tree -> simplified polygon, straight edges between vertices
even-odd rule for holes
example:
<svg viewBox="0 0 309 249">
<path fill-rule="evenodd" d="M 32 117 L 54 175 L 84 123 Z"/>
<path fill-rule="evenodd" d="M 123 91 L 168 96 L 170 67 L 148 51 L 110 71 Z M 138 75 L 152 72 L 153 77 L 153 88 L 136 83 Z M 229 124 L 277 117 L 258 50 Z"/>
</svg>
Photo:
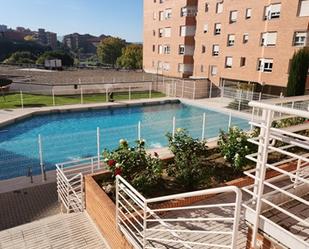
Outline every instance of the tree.
<svg viewBox="0 0 309 249">
<path fill-rule="evenodd" d="M 125 47 L 126 43 L 125 41 L 119 38 L 111 37 L 105 38 L 107 39 L 102 40 L 97 49 L 97 54 L 100 62 L 104 64 L 108 64 L 113 66 L 114 67 L 118 58 L 122 55 L 122 49 Z"/>
<path fill-rule="evenodd" d="M 23 51 L 21 52 L 16 52 L 11 55 L 8 59 L 4 60 L 4 63 L 9 64 L 34 64 L 37 57 L 31 53 L 27 51 Z"/>
<path fill-rule="evenodd" d="M 62 61 L 62 65 L 65 66 L 73 66 L 74 62 L 74 60 L 70 54 L 66 52 L 60 51 L 49 51 L 47 52 L 46 52 L 39 57 L 36 62 L 38 64 L 44 64 L 45 62 L 45 60 L 58 59 L 59 59 Z"/>
<path fill-rule="evenodd" d="M 295 53 L 292 59 L 290 68 L 290 72 L 288 82 L 286 95 L 289 96 L 299 96 L 304 95 L 306 86 L 306 83 L 309 65 L 309 48 L 308 47 L 302 49 Z"/>
<path fill-rule="evenodd" d="M 120 67 L 130 69 L 140 69 L 142 68 L 143 56 L 143 49 L 142 45 L 131 44 L 126 47 L 122 49 L 122 56 L 118 58 L 117 63 Z"/>
</svg>

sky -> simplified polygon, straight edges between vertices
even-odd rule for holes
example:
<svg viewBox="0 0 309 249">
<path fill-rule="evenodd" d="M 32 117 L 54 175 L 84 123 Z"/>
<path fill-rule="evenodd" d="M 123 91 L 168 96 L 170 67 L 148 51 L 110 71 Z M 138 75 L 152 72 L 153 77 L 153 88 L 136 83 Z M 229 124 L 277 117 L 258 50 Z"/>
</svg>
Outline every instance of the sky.
<svg viewBox="0 0 309 249">
<path fill-rule="evenodd" d="M 130 42 L 142 42 L 143 14 L 143 0 L 0 0 L 0 24 L 4 24 L 14 29 L 19 26 L 36 30 L 39 28 L 44 28 L 49 31 L 55 32 L 60 36 L 76 32 L 82 34 L 89 33 L 95 35 L 103 34 L 117 36 L 125 39 Z"/>
</svg>

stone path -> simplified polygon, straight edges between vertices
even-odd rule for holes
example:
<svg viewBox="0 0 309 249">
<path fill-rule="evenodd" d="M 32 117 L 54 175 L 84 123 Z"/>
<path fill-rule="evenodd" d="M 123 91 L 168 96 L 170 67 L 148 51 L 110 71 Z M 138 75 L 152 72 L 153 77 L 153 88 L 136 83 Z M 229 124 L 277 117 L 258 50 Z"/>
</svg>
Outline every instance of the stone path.
<svg viewBox="0 0 309 249">
<path fill-rule="evenodd" d="M 53 215 L 60 213 L 60 206 L 58 202 L 56 188 L 56 183 L 50 183 L 42 185 L 11 192 L 4 193 L 0 194 L 0 231 L 6 229 L 27 223 Z"/>
<path fill-rule="evenodd" d="M 94 224 L 93 224 L 85 213 L 77 213 L 75 214 L 60 214 L 37 221 L 0 232 L 0 249 L 64 249 L 109 249 L 105 241 L 97 230 Z"/>
</svg>

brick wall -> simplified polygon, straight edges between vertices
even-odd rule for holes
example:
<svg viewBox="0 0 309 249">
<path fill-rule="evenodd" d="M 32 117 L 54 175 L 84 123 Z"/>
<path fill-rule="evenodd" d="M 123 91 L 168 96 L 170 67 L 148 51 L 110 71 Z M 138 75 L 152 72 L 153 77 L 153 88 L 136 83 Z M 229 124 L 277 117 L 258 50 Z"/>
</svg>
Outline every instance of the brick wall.
<svg viewBox="0 0 309 249">
<path fill-rule="evenodd" d="M 85 177 L 85 192 L 86 210 L 91 218 L 95 223 L 108 243 L 112 249 L 131 249 L 133 248 L 127 241 L 123 235 L 117 230 L 116 225 L 115 203 L 110 199 L 96 182 L 94 179 L 94 175 L 89 175 Z"/>
</svg>

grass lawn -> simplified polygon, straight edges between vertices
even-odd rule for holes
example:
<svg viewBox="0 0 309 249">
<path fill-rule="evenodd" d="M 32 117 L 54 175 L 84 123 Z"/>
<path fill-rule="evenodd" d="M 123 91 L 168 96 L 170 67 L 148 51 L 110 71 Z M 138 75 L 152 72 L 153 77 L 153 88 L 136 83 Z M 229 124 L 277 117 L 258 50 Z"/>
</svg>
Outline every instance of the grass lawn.
<svg viewBox="0 0 309 249">
<path fill-rule="evenodd" d="M 52 96 L 48 95 L 23 94 L 23 103 L 24 107 L 36 107 L 53 106 L 53 100 Z M 21 98 L 20 94 L 13 93 L 15 94 L 6 94 L 5 99 L 0 95 L 0 109 L 6 109 L 21 108 Z M 61 105 L 80 104 L 81 100 L 80 95 L 69 95 L 65 96 L 55 96 L 55 105 L 57 106 Z M 106 102 L 106 93 L 102 94 L 88 94 L 83 96 L 83 103 L 87 104 L 92 103 L 102 103 Z M 135 92 L 131 94 L 131 99 L 136 99 L 149 98 L 149 91 L 143 92 Z M 114 100 L 117 101 L 124 100 L 128 100 L 129 96 L 127 92 L 121 92 L 117 93 L 114 93 Z M 165 97 L 164 93 L 156 92 L 152 92 L 152 98 Z"/>
</svg>

